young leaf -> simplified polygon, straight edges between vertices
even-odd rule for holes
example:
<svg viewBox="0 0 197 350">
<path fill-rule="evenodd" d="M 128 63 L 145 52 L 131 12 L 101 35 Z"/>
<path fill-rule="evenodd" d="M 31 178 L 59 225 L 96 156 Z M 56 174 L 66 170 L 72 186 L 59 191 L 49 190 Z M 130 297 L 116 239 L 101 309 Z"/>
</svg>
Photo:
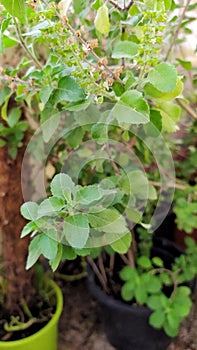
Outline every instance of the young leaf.
<svg viewBox="0 0 197 350">
<path fill-rule="evenodd" d="M 174 89 L 176 85 L 177 81 L 177 72 L 174 66 L 173 65 L 168 63 L 162 62 L 148 73 L 148 79 L 151 84 L 157 89 L 162 92 L 172 92 Z"/>
<path fill-rule="evenodd" d="M 69 76 L 65 76 L 59 80 L 58 87 L 58 89 L 54 91 L 54 93 L 51 98 L 53 102 L 53 103 L 66 102 L 74 102 L 81 101 L 85 99 L 85 93 L 83 89 L 78 85 L 73 77 Z"/>
<path fill-rule="evenodd" d="M 87 217 L 83 214 L 76 214 L 65 219 L 64 224 L 64 232 L 66 239 L 70 245 L 71 247 L 80 249 L 84 248 L 89 236 L 89 232 L 90 230 Z"/>
<path fill-rule="evenodd" d="M 50 259 L 49 263 L 51 268 L 52 268 L 53 272 L 57 269 L 61 261 L 62 257 L 62 246 L 60 243 L 58 246 L 58 250 L 56 255 L 54 259 Z"/>
<path fill-rule="evenodd" d="M 74 191 L 75 185 L 72 180 L 69 176 L 63 173 L 59 173 L 61 174 L 56 174 L 51 183 L 51 191 L 53 195 L 54 196 L 61 197 L 67 199 L 67 200 L 71 198 L 71 193 Z"/>
<path fill-rule="evenodd" d="M 119 123 L 140 124 L 144 124 L 148 122 L 149 122 L 149 106 L 146 100 L 142 97 L 141 93 L 135 90 L 131 90 L 126 92 L 121 96 L 119 103 L 118 101 L 113 109 L 113 114 Z"/>
<path fill-rule="evenodd" d="M 25 0 L 1 0 L 0 2 L 2 3 L 5 8 L 13 17 L 17 17 L 22 23 L 24 23 L 26 19 L 26 5 Z"/>
<path fill-rule="evenodd" d="M 138 50 L 138 46 L 136 43 L 128 41 L 120 41 L 120 42 L 116 44 L 112 53 L 112 58 L 116 59 L 127 58 L 132 58 L 137 54 Z"/>
<path fill-rule="evenodd" d="M 131 234 L 129 231 L 127 234 L 122 237 L 118 240 L 114 242 L 111 244 L 110 244 L 114 251 L 119 253 L 120 254 L 125 254 L 128 250 L 131 244 Z"/>
<path fill-rule="evenodd" d="M 30 233 L 35 230 L 37 226 L 36 225 L 34 222 L 30 222 L 26 224 L 23 228 L 22 233 L 21 231 L 21 235 L 20 237 L 22 238 L 26 236 Z"/>
<path fill-rule="evenodd" d="M 48 216 L 57 215 L 57 211 L 58 213 L 65 205 L 65 203 L 63 199 L 59 197 L 51 197 L 46 199 L 42 202 L 41 203 L 38 208 L 38 216 L 39 218 L 44 216 Z"/>
<path fill-rule="evenodd" d="M 106 5 L 104 5 L 100 7 L 99 8 L 96 15 L 94 22 L 95 27 L 97 31 L 104 35 L 106 35 L 108 34 L 110 29 L 110 25 L 109 18 L 108 9 Z"/>
<path fill-rule="evenodd" d="M 40 235 L 35 237 L 34 237 L 29 246 L 28 256 L 26 265 L 26 269 L 28 269 L 32 267 L 36 262 L 40 256 L 41 254 L 40 244 L 40 240 L 41 236 Z"/>
<path fill-rule="evenodd" d="M 38 204 L 34 202 L 29 201 L 25 203 L 21 206 L 20 210 L 23 217 L 29 220 L 32 220 L 33 221 L 37 219 L 38 211 Z"/>
</svg>

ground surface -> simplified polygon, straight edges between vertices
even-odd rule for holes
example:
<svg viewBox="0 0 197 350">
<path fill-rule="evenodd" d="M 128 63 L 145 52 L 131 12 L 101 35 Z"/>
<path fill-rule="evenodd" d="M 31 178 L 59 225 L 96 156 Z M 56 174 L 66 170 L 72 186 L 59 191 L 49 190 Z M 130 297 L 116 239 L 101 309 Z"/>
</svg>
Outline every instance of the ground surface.
<svg viewBox="0 0 197 350">
<path fill-rule="evenodd" d="M 58 281 L 62 288 L 64 295 L 64 308 L 60 322 L 59 331 L 59 345 L 58 350 L 111 350 L 115 349 L 108 343 L 104 332 L 99 310 L 99 307 L 96 302 L 90 295 L 84 279 L 79 282 L 69 283 Z M 167 350 L 197 350 L 197 315 L 192 314 L 182 328 L 179 337 L 169 346 Z"/>
</svg>

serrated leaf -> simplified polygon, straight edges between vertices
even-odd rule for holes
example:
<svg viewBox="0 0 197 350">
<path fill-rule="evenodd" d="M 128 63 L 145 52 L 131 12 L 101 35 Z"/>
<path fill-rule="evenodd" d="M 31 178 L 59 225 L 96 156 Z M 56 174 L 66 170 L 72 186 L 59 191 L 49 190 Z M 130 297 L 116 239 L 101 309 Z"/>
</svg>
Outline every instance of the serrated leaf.
<svg viewBox="0 0 197 350">
<path fill-rule="evenodd" d="M 144 287 L 143 289 L 143 287 L 141 284 L 137 286 L 134 293 L 135 297 L 138 302 L 138 303 L 142 304 L 146 303 L 147 299 L 147 293 L 145 289 Z"/>
<path fill-rule="evenodd" d="M 154 295 L 149 297 L 147 302 L 147 306 L 153 310 L 160 309 L 161 307 L 160 297 L 155 295 L 154 297 Z"/>
<path fill-rule="evenodd" d="M 70 245 L 71 247 L 80 249 L 84 248 L 88 239 L 90 230 L 88 221 L 87 217 L 83 214 L 76 214 L 65 219 L 64 224 L 64 232 L 66 239 Z"/>
<path fill-rule="evenodd" d="M 168 63 L 162 62 L 148 73 L 148 79 L 151 84 L 157 89 L 162 92 L 171 92 L 175 89 L 177 81 L 177 72 L 174 66 Z"/>
<path fill-rule="evenodd" d="M 29 201 L 25 203 L 21 206 L 20 211 L 23 217 L 29 220 L 32 220 L 33 221 L 37 219 L 38 208 L 38 204 L 34 202 L 30 201 Z"/>
<path fill-rule="evenodd" d="M 154 311 L 150 316 L 149 320 L 149 324 L 154 327 L 154 328 L 159 329 L 163 326 L 165 320 L 165 316 L 161 309 Z"/>
<path fill-rule="evenodd" d="M 123 281 L 134 280 L 138 275 L 136 270 L 130 266 L 125 266 L 120 272 L 120 277 Z"/>
<path fill-rule="evenodd" d="M 49 99 L 52 99 L 53 103 L 66 102 L 76 102 L 81 101 L 85 99 L 85 93 L 83 89 L 78 85 L 73 77 L 69 76 L 65 76 L 59 80 L 58 87 L 58 89 L 54 91 L 54 93 L 52 97 Z"/>
<path fill-rule="evenodd" d="M 110 244 L 114 251 L 120 254 L 125 254 L 128 250 L 131 244 L 131 234 L 129 231 L 127 234 L 122 237 L 117 241 L 116 241 L 111 244 Z"/>
<path fill-rule="evenodd" d="M 120 42 L 116 44 L 113 50 L 112 54 L 112 58 L 116 59 L 127 58 L 132 58 L 137 54 L 138 50 L 138 46 L 136 43 L 129 41 L 120 41 Z"/>
<path fill-rule="evenodd" d="M 97 31 L 104 35 L 106 35 L 108 34 L 110 29 L 110 25 L 109 18 L 108 9 L 106 5 L 104 5 L 100 7 L 99 8 L 96 15 L 94 22 L 95 27 Z"/>
<path fill-rule="evenodd" d="M 103 196 L 102 193 L 99 188 L 98 185 L 88 185 L 90 186 L 83 187 L 79 187 L 76 193 L 76 201 L 78 204 L 87 206 L 92 205 L 96 202 L 100 200 L 102 197 Z"/>
<path fill-rule="evenodd" d="M 1 0 L 1 2 L 5 8 L 12 16 L 16 17 L 23 23 L 25 22 L 26 18 L 26 5 L 25 0 Z"/>
<path fill-rule="evenodd" d="M 100 231 L 102 231 L 106 233 L 117 233 L 121 235 L 122 234 L 126 233 L 128 230 L 124 217 L 115 209 L 113 208 L 108 208 L 99 212 L 89 213 L 88 214 L 88 218 L 91 226 L 96 229 Z"/>
<path fill-rule="evenodd" d="M 149 122 L 149 113 L 150 115 L 149 107 L 147 101 L 143 98 L 141 93 L 135 90 L 131 90 L 126 92 L 121 96 L 120 100 L 115 106 L 113 110 L 113 114 L 119 123 L 139 124 L 143 123 L 142 124 Z"/>
<path fill-rule="evenodd" d="M 65 205 L 65 203 L 63 199 L 59 197 L 51 197 L 47 199 L 46 199 L 42 202 L 40 204 L 38 208 L 38 216 L 39 218 L 44 216 L 48 216 L 57 215 L 57 211 L 58 213 Z"/>
<path fill-rule="evenodd" d="M 71 197 L 71 193 L 74 191 L 75 185 L 72 180 L 69 176 L 63 173 L 59 173 L 61 174 L 56 174 L 51 183 L 51 191 L 53 195 L 54 196 L 61 197 L 66 199 L 70 199 Z"/>
</svg>

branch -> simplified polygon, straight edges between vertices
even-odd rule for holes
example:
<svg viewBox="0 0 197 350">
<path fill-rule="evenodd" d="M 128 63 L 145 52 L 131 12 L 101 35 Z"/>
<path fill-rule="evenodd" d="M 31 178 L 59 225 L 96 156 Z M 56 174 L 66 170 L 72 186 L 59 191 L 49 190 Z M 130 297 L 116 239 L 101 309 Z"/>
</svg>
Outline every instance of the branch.
<svg viewBox="0 0 197 350">
<path fill-rule="evenodd" d="M 19 40 L 22 47 L 27 54 L 34 62 L 39 69 L 42 69 L 42 65 L 40 63 L 37 59 L 28 48 L 24 40 L 23 39 L 22 34 L 21 36 L 20 28 L 16 20 L 15 19 L 15 24 L 16 30 L 18 37 Z"/>
<path fill-rule="evenodd" d="M 84 40 L 81 36 L 79 31 L 77 31 L 69 24 L 68 19 L 69 18 L 62 16 L 56 9 L 55 14 L 58 18 L 59 18 L 63 25 L 65 25 L 71 32 L 78 41 L 82 43 L 81 44 L 88 48 L 89 52 L 94 56 L 99 64 L 104 67 L 107 72 L 113 77 L 113 79 L 119 82 L 123 85 L 124 85 L 124 82 L 109 68 L 102 58 L 98 56 L 90 46 L 87 41 Z M 45 5 L 45 6 L 49 7 L 49 5 L 46 0 L 41 0 Z"/>
<path fill-rule="evenodd" d="M 182 100 L 178 98 L 176 100 L 181 107 L 186 111 L 187 111 L 190 116 L 197 120 L 197 115 L 193 109 Z"/>
<path fill-rule="evenodd" d="M 126 1 L 124 1 L 124 6 L 123 8 L 118 5 L 115 1 L 111 0 L 109 0 L 109 4 L 110 3 L 116 8 L 120 11 L 125 11 L 129 10 L 132 5 L 134 2 L 134 0 L 131 0 L 127 6 L 126 5 Z"/>
<path fill-rule="evenodd" d="M 185 16 L 185 14 L 189 5 L 191 1 L 192 0 L 187 0 L 187 1 L 183 9 L 182 15 L 181 15 L 175 32 L 170 45 L 167 52 L 165 59 L 165 61 L 167 61 L 169 57 L 170 53 L 172 49 L 175 44 L 175 42 L 178 36 L 181 26 L 183 20 Z"/>
</svg>

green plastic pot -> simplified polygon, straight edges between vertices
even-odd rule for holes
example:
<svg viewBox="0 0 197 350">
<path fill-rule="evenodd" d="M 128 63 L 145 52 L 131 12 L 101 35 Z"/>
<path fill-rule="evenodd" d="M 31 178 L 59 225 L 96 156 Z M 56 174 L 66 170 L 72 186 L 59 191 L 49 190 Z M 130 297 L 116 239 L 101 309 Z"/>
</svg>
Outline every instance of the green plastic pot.
<svg viewBox="0 0 197 350">
<path fill-rule="evenodd" d="M 0 341 L 0 350 L 46 350 L 57 350 L 58 323 L 62 311 L 63 305 L 63 298 L 62 293 L 60 289 L 54 281 L 50 280 L 46 282 L 55 290 L 57 301 L 56 310 L 54 315 L 46 325 L 40 330 L 36 333 L 28 337 L 21 340 L 11 341 L 6 342 Z"/>
</svg>

